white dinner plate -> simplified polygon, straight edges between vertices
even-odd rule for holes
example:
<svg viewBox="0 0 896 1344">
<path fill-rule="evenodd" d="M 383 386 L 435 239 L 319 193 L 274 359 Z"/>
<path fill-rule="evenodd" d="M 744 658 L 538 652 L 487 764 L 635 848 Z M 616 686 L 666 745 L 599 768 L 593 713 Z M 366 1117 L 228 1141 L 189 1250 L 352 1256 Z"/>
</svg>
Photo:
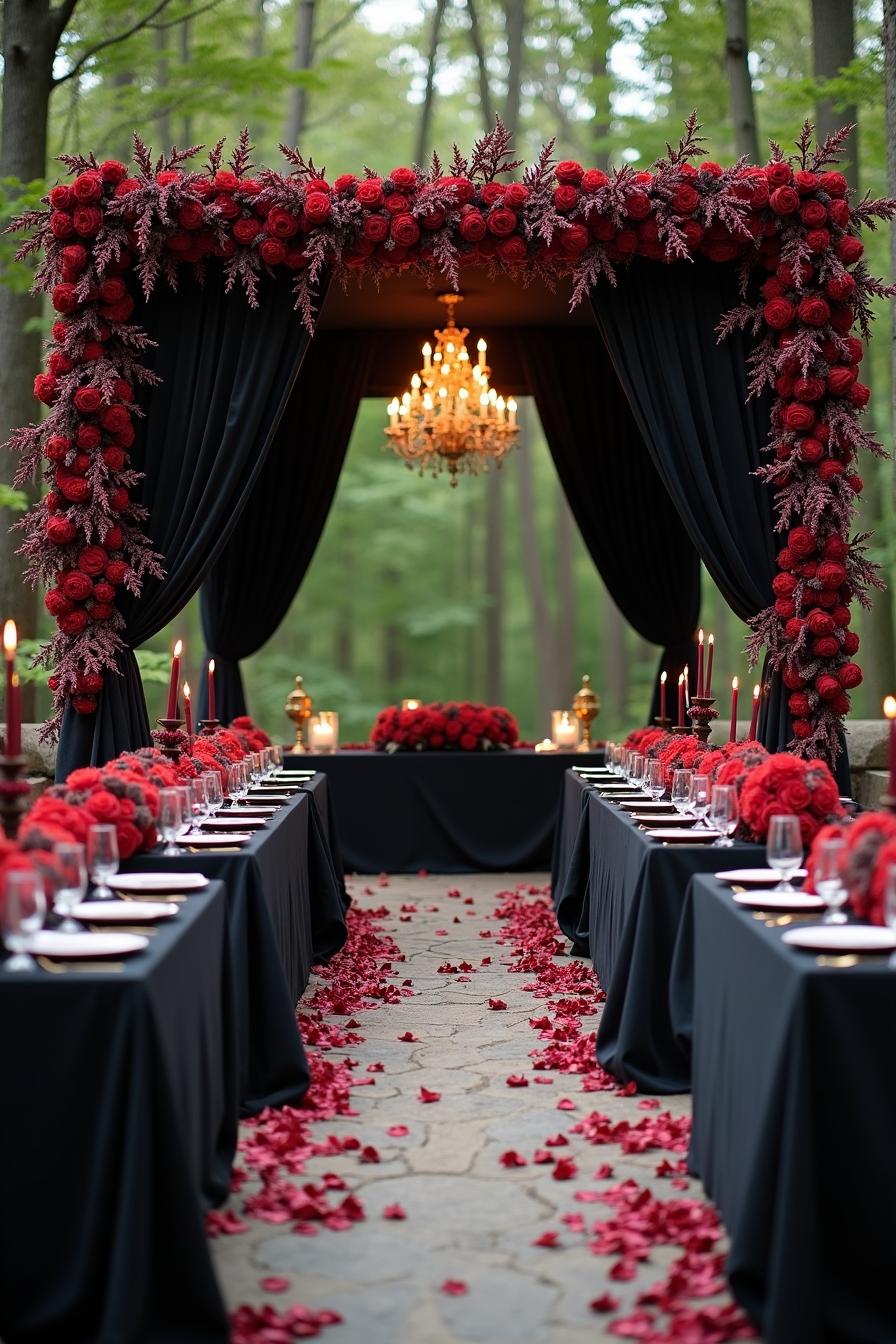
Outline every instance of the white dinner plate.
<svg viewBox="0 0 896 1344">
<path fill-rule="evenodd" d="M 200 823 L 202 830 L 230 831 L 235 830 L 251 830 L 260 828 L 268 824 L 264 818 L 247 816 L 231 817 L 224 815 L 204 820 Z"/>
<path fill-rule="evenodd" d="M 245 842 L 253 838 L 249 831 L 231 831 L 214 835 L 209 834 L 191 835 L 179 839 L 175 842 L 182 848 L 219 848 L 225 845 L 231 845 Z"/>
<path fill-rule="evenodd" d="M 633 799 L 640 796 L 646 799 L 648 795 L 644 794 L 643 790 L 638 789 L 633 786 L 615 786 L 611 788 L 606 788 L 597 786 L 593 786 L 601 797 L 612 798 L 620 798 Z"/>
<path fill-rule="evenodd" d="M 782 939 L 790 945 L 814 951 L 871 952 L 885 953 L 896 949 L 896 933 L 889 929 L 870 925 L 820 925 L 790 929 L 785 932 Z"/>
<path fill-rule="evenodd" d="M 91 959 L 129 955 L 143 950 L 149 945 L 147 936 L 124 933 L 93 933 L 89 932 L 72 934 L 42 929 L 29 942 L 28 951 L 33 954 L 62 959 Z"/>
<path fill-rule="evenodd" d="M 260 804 L 256 806 L 251 805 L 230 807 L 219 813 L 223 817 L 272 817 L 279 809 L 277 805 Z"/>
<path fill-rule="evenodd" d="M 253 801 L 264 801 L 270 803 L 274 803 L 281 805 L 288 803 L 292 800 L 292 796 L 266 793 L 254 793 L 250 791 L 247 802 L 251 805 Z"/>
<path fill-rule="evenodd" d="M 178 912 L 178 906 L 170 902 L 134 901 L 110 901 L 84 901 L 75 906 L 72 912 L 76 919 L 100 923 L 121 923 L 130 924 L 160 920 L 175 916 Z"/>
<path fill-rule="evenodd" d="M 177 894 L 204 889 L 210 880 L 202 873 L 181 872 L 173 871 L 167 872 L 147 872 L 122 875 L 117 875 L 108 882 L 115 891 L 152 895 Z"/>
<path fill-rule="evenodd" d="M 796 892 L 792 893 L 784 893 L 773 890 L 755 889 L 749 892 L 733 893 L 734 902 L 744 907 L 756 909 L 777 909 L 789 911 L 816 911 L 825 909 L 825 903 L 821 897 L 813 893 Z"/>
<path fill-rule="evenodd" d="M 317 772 L 310 770 L 308 771 L 284 771 L 275 775 L 270 782 L 275 784 L 279 781 L 300 781 L 313 778 Z"/>
<path fill-rule="evenodd" d="M 646 811 L 667 813 L 673 815 L 678 815 L 670 802 L 656 802 L 634 798 L 621 800 L 618 806 L 627 811 Z"/>
<path fill-rule="evenodd" d="M 676 814 L 662 815 L 652 811 L 636 812 L 631 814 L 634 821 L 654 826 L 675 826 L 682 829 L 696 825 L 696 819 L 681 818 Z"/>
<path fill-rule="evenodd" d="M 713 876 L 724 882 L 740 884 L 756 884 L 766 887 L 778 881 L 778 873 L 768 868 L 744 868 L 716 872 Z M 792 873 L 792 879 L 798 880 L 806 877 L 806 869 L 799 868 Z"/>
<path fill-rule="evenodd" d="M 670 843 L 679 843 L 700 844 L 714 840 L 719 837 L 720 833 L 714 830 L 667 829 L 661 828 L 659 829 L 648 829 L 644 832 L 649 836 Z"/>
</svg>

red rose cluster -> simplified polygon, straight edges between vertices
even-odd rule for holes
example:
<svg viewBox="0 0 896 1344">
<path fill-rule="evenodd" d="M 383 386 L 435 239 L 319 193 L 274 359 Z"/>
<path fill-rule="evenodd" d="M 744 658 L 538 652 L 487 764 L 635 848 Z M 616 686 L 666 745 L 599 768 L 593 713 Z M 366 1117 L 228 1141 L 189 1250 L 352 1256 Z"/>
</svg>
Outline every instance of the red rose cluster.
<svg viewBox="0 0 896 1344">
<path fill-rule="evenodd" d="M 235 737 L 243 749 L 244 753 L 257 752 L 271 746 L 271 739 L 268 734 L 258 727 L 249 715 L 237 716 L 230 722 L 229 729 L 231 735 Z"/>
<path fill-rule="evenodd" d="M 690 122 L 680 148 L 646 173 L 626 167 L 607 173 L 543 154 L 521 183 L 508 181 L 507 136 L 501 126 L 479 141 L 469 161 L 457 154 L 449 172 L 400 167 L 387 174 L 341 175 L 331 183 L 289 150 L 290 172 L 250 171 L 247 139 L 225 169 L 217 151 L 205 172 L 193 171 L 182 155 L 157 168 L 138 140 L 133 175 L 121 162 L 72 159 L 74 179 L 50 189 L 44 210 L 27 212 L 18 223 L 32 232 L 25 250 L 44 249 L 40 279 L 58 313 L 47 368 L 36 380 L 35 393 L 51 410 L 43 423 L 17 431 L 9 442 L 22 453 L 23 480 L 44 454 L 50 491 L 26 521 L 30 577 L 48 585 L 47 604 L 59 627 L 50 649 L 57 720 L 68 697 L 82 713 L 94 709 L 101 684 L 98 668 L 112 667 L 118 647 L 116 597 L 122 585 L 138 594 L 144 574 L 160 572 L 160 562 L 142 531 L 128 455 L 134 441 L 135 385 L 152 377 L 138 359 L 140 329 L 131 327 L 137 278 L 150 289 L 159 275 L 175 281 L 178 265 L 219 258 L 229 283 L 242 283 L 254 304 L 260 274 L 279 268 L 294 275 L 296 302 L 309 326 L 313 321 L 313 285 L 324 270 L 418 267 L 457 284 L 462 266 L 539 267 L 572 276 L 575 301 L 585 298 L 600 276 L 636 255 L 673 261 L 699 252 L 720 263 L 742 257 L 765 278 L 755 309 L 744 304 L 726 319 L 730 329 L 756 316 L 759 330 L 774 340 L 760 373 L 776 390 L 771 466 L 764 468 L 787 524 L 812 516 L 811 549 L 799 554 L 789 537 L 772 605 L 755 622 L 756 634 L 791 678 L 797 750 L 836 752 L 836 731 L 859 673 L 851 659 L 857 640 L 847 628 L 849 600 L 867 583 L 868 572 L 848 546 L 848 520 L 861 484 L 854 456 L 872 441 L 857 425 L 869 391 L 859 378 L 862 343 L 850 333 L 870 297 L 885 290 L 864 271 L 858 226 L 896 212 L 895 202 L 864 202 L 853 210 L 842 173 L 812 168 L 822 157 L 801 140 L 799 156 L 757 167 L 688 162 L 699 153 L 696 125 Z"/>
<path fill-rule="evenodd" d="M 518 740 L 518 724 L 507 709 L 470 702 L 433 702 L 414 709 L 402 709 L 393 705 L 378 714 L 371 731 L 371 744 L 379 750 L 393 753 L 400 750 L 460 750 L 469 752 L 512 748 Z"/>
<path fill-rule="evenodd" d="M 822 842 L 839 837 L 847 844 L 843 874 L 850 907 L 856 916 L 880 926 L 885 924 L 885 895 L 890 867 L 896 864 L 896 818 L 890 812 L 867 812 L 846 825 L 834 824 L 821 828 L 815 837 L 807 862 L 807 887 L 815 889 L 815 870 Z"/>
<path fill-rule="evenodd" d="M 799 819 L 804 844 L 808 846 L 824 825 L 844 815 L 836 783 L 827 764 L 820 760 L 805 760 L 788 753 L 775 753 L 749 771 L 740 789 L 741 819 L 749 830 L 751 838 L 760 842 L 766 840 L 771 817 L 780 814 L 795 814 Z"/>
<path fill-rule="evenodd" d="M 127 859 L 140 850 L 149 850 L 157 843 L 156 826 L 159 807 L 157 786 L 149 777 L 155 768 L 157 778 L 167 778 L 168 772 L 162 762 L 147 762 L 131 757 L 118 759 L 101 768 L 89 767 L 73 771 L 62 784 L 51 786 L 37 801 L 27 814 L 20 829 L 21 841 L 27 846 L 30 836 L 39 837 L 41 847 L 49 847 L 58 840 L 74 840 L 84 843 L 90 826 L 99 823 L 115 825 L 120 858 Z"/>
</svg>

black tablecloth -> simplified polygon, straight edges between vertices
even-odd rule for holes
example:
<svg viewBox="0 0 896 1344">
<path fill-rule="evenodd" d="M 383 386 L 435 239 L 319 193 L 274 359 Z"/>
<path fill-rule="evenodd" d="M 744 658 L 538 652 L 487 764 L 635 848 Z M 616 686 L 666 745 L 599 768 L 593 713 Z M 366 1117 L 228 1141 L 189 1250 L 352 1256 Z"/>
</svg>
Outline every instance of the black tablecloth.
<svg viewBox="0 0 896 1344">
<path fill-rule="evenodd" d="M 226 886 L 237 1017 L 240 1102 L 245 1113 L 299 1101 L 308 1087 L 309 1075 L 294 1008 L 307 984 L 313 963 L 327 960 L 344 944 L 346 933 L 344 902 L 319 816 L 316 821 L 312 802 L 325 800 L 326 784 L 322 779 L 292 799 L 240 849 L 192 852 L 169 858 L 158 852 L 132 860 L 126 867 L 133 872 L 170 867 L 220 878 Z"/>
<path fill-rule="evenodd" d="M 892 1344 L 896 1338 L 896 1029 L 896 971 L 879 959 L 867 959 L 854 968 L 819 968 L 814 955 L 782 944 L 780 928 L 769 928 L 735 905 L 727 888 L 709 878 L 696 878 L 688 892 L 674 975 L 693 984 L 693 1129 L 689 1163 L 719 1208 L 732 1239 L 727 1271 L 734 1294 L 758 1324 L 766 1344 Z"/>
<path fill-rule="evenodd" d="M 222 1344 L 228 1337 L 227 1322 L 204 1235 L 203 1208 L 226 1197 L 237 1129 L 234 1025 L 224 890 L 218 883 L 181 905 L 178 916 L 152 936 L 147 951 L 125 961 L 122 971 L 0 974 L 0 1038 L 2 1042 L 3 1094 L 0 1109 L 0 1336 L 8 1344 Z"/>
<path fill-rule="evenodd" d="M 540 871 L 550 869 L 557 804 L 563 774 L 572 759 L 569 754 L 517 751 L 480 753 L 414 752 L 390 754 L 372 751 L 348 751 L 327 756 L 289 755 L 284 762 L 288 769 L 308 765 L 327 774 L 337 813 L 345 870 L 358 873 L 403 872 Z"/>
<path fill-rule="evenodd" d="M 740 844 L 725 849 L 694 845 L 665 845 L 649 838 L 623 809 L 603 799 L 578 776 L 568 777 L 563 797 L 569 809 L 580 817 L 574 849 L 555 901 L 561 929 L 589 949 L 595 969 L 607 996 L 597 1034 L 598 1061 L 624 1082 L 634 1081 L 643 1092 L 680 1093 L 689 1089 L 689 1058 L 673 1031 L 669 1009 L 669 975 L 686 888 L 692 874 L 761 862 L 759 846 Z"/>
</svg>

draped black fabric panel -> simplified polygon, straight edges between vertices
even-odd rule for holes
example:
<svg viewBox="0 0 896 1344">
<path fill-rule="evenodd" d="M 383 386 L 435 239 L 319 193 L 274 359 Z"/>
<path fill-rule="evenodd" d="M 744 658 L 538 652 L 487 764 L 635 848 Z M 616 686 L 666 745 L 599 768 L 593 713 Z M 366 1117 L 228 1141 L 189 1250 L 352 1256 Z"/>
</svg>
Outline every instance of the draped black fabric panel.
<svg viewBox="0 0 896 1344">
<path fill-rule="evenodd" d="M 204 286 L 185 274 L 176 293 L 162 283 L 147 302 L 138 305 L 135 318 L 158 344 L 146 359 L 162 381 L 142 395 L 146 418 L 139 422 L 133 464 L 145 473 L 140 497 L 150 513 L 145 530 L 164 560 L 165 578 L 146 579 L 140 599 L 122 597 L 127 652 L 119 659 L 120 679 L 108 674 L 96 716 L 80 716 L 67 709 L 57 756 L 59 778 L 78 765 L 105 760 L 121 751 L 149 743 L 148 718 L 133 650 L 165 626 L 184 607 L 223 548 L 255 484 L 309 342 L 288 286 L 265 276 L 259 286 L 259 307 L 251 308 L 241 292 L 225 293 L 220 267 L 210 266 Z"/>
<path fill-rule="evenodd" d="M 691 264 L 670 265 L 638 260 L 621 275 L 617 289 L 606 284 L 592 293 L 592 305 L 607 348 L 656 467 L 698 553 L 731 608 L 745 622 L 771 602 L 777 546 L 773 529 L 772 490 L 751 474 L 759 465 L 769 429 L 770 401 L 766 396 L 748 401 L 747 357 L 751 347 L 750 337 L 738 333 L 719 343 L 715 334 L 720 317 L 738 302 L 737 269 L 698 258 Z M 770 695 L 781 710 L 764 717 L 762 741 L 771 750 L 782 750 L 792 733 L 778 674 L 771 675 Z"/>
<path fill-rule="evenodd" d="M 563 488 L 586 546 L 612 598 L 629 624 L 646 640 L 665 647 L 660 667 L 666 667 L 673 683 L 689 655 L 700 607 L 699 558 L 654 463 L 597 329 L 530 328 L 518 333 L 521 360 Z"/>
<path fill-rule="evenodd" d="M 224 724 L 247 711 L 239 661 L 257 651 L 276 632 L 302 582 L 322 534 L 335 493 L 358 408 L 368 385 L 373 347 L 370 333 L 349 330 L 319 333 L 310 348 L 249 499 L 227 543 L 204 581 L 201 593 L 202 626 L 207 649 L 216 661 L 216 714 Z M 207 714 L 207 682 L 200 679 L 200 716 Z"/>
</svg>

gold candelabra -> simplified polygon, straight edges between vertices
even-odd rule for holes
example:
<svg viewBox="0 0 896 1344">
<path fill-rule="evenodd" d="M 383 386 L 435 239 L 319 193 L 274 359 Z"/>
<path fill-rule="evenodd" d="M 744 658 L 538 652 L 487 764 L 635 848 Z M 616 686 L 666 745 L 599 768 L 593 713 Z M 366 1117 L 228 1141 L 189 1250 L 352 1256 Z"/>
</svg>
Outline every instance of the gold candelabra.
<svg viewBox="0 0 896 1344">
<path fill-rule="evenodd" d="M 592 748 L 591 733 L 591 723 L 599 714 L 601 705 L 600 698 L 592 689 L 589 675 L 583 675 L 582 684 L 573 699 L 572 708 L 582 727 L 582 739 L 576 750 L 581 753 L 590 752 Z"/>
<path fill-rule="evenodd" d="M 295 686 L 288 696 L 285 703 L 285 712 L 295 725 L 295 742 L 292 749 L 293 753 L 305 753 L 307 749 L 304 740 L 305 726 L 312 713 L 313 703 L 311 696 L 307 693 L 304 686 L 303 677 L 299 675 L 295 679 Z"/>
</svg>

